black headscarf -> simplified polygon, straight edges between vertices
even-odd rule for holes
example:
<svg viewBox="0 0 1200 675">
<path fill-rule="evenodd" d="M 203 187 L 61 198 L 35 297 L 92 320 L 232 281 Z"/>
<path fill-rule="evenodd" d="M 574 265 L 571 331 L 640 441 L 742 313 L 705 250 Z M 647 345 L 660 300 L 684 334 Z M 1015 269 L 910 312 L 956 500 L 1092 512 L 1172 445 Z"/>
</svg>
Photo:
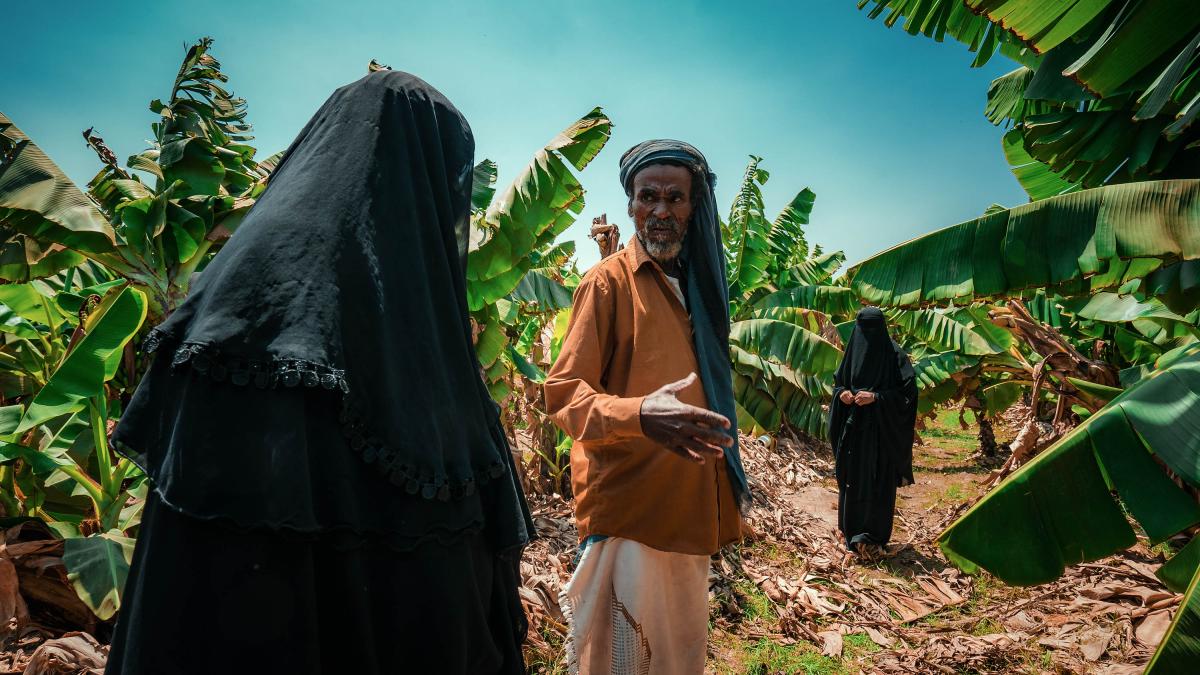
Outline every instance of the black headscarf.
<svg viewBox="0 0 1200 675">
<path fill-rule="evenodd" d="M 732 486 L 740 508 L 748 508 L 751 497 L 737 442 L 736 410 L 733 393 L 729 344 L 730 327 L 725 258 L 714 193 L 716 179 L 703 155 L 690 144 L 673 140 L 650 140 L 633 147 L 620 159 L 620 179 L 627 195 L 632 194 L 634 176 L 645 167 L 656 164 L 673 164 L 683 166 L 691 171 L 701 189 L 693 189 L 693 213 L 680 259 L 685 274 L 684 285 L 692 326 L 699 371 L 709 408 L 730 420 L 734 445 L 725 450 L 726 464 L 730 473 Z"/>
<path fill-rule="evenodd" d="M 159 353 L 122 419 L 114 439 L 148 471 L 165 501 L 202 516 L 226 516 L 245 524 L 283 525 L 303 531 L 331 526 L 391 530 L 418 537 L 437 529 L 457 530 L 486 520 L 499 545 L 527 541 L 528 517 L 496 409 L 481 380 L 467 311 L 465 278 L 474 140 L 466 120 L 439 91 L 407 72 L 378 71 L 336 91 L 299 134 L 241 227 L 200 276 L 187 300 L 147 338 L 145 349 Z M 379 474 L 367 485 L 337 457 L 332 460 L 354 485 L 319 485 L 322 459 L 288 455 L 315 436 L 296 436 L 312 419 L 287 419 L 278 412 L 296 389 L 322 395 L 330 404 L 329 418 L 349 446 Z M 404 504 L 372 513 L 365 496 L 386 499 L 389 494 L 408 496 Z M 333 503 L 296 505 L 328 492 L 362 493 Z M 497 486 L 484 504 L 478 494 L 489 480 Z M 336 453 L 336 448 L 309 448 L 310 453 Z M 196 380 L 225 383 L 225 391 Z M 215 398 L 227 391 L 231 408 Z"/>
<path fill-rule="evenodd" d="M 842 445 L 849 442 L 877 444 L 880 452 L 885 453 L 892 468 L 897 487 L 912 484 L 912 448 L 917 400 L 915 372 L 907 355 L 889 336 L 884 316 L 878 308 L 868 307 L 859 311 L 842 360 L 835 374 L 834 397 L 831 405 L 829 437 L 837 458 Z M 858 392 L 864 390 L 877 394 L 876 403 L 866 406 L 846 405 L 838 399 L 842 391 Z M 859 438 L 865 432 L 879 438 Z"/>
</svg>

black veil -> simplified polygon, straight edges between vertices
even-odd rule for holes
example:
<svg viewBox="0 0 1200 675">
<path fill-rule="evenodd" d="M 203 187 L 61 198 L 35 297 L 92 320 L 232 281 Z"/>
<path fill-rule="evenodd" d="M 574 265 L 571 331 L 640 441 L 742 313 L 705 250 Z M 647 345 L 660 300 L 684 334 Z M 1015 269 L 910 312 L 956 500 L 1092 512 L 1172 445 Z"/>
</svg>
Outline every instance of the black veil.
<svg viewBox="0 0 1200 675">
<path fill-rule="evenodd" d="M 227 519 L 248 527 L 264 525 L 303 533 L 328 531 L 379 532 L 405 546 L 430 536 L 484 528 L 497 548 L 525 543 L 532 529 L 496 408 L 481 381 L 466 305 L 465 271 L 474 140 L 467 122 L 439 91 L 408 73 L 381 70 L 337 90 L 298 135 L 242 226 L 201 274 L 185 303 L 149 335 L 144 349 L 158 353 L 113 436 L 118 448 L 144 468 L 162 499 L 173 508 L 198 517 Z"/>
</svg>

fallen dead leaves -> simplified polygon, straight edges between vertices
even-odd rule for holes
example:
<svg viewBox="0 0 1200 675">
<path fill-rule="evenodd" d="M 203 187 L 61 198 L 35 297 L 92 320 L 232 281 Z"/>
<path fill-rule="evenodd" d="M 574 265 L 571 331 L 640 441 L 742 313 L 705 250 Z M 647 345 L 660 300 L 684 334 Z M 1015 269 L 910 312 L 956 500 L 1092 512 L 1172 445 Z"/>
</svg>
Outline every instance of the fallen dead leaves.
<svg viewBox="0 0 1200 675">
<path fill-rule="evenodd" d="M 67 578 L 62 561 L 63 543 L 37 523 L 25 522 L 0 531 L 0 675 L 52 675 L 71 673 L 103 673 L 108 648 L 99 644 L 92 635 L 84 632 L 63 632 L 72 628 L 86 628 L 93 633 L 98 620 L 77 597 Z"/>
<path fill-rule="evenodd" d="M 852 673 L 964 673 L 1054 672 L 1119 674 L 1139 672 L 1166 631 L 1179 600 L 1152 575 L 1158 562 L 1138 548 L 1097 563 L 1075 566 L 1056 582 L 1028 589 L 1007 588 L 991 578 L 963 575 L 943 558 L 933 539 L 964 505 L 898 512 L 897 540 L 885 561 L 847 565 L 836 526 L 836 493 L 829 488 L 833 467 L 827 449 L 787 440 L 772 447 L 759 440 L 742 437 L 743 460 L 754 483 L 756 504 L 748 519 L 755 541 L 729 549 L 714 558 L 712 581 L 714 636 L 724 634 L 751 641 L 765 638 L 784 645 L 805 641 L 829 658 L 846 657 L 847 635 L 864 634 L 881 648 L 847 665 Z M 569 577 L 577 541 L 569 504 L 556 496 L 534 497 L 535 521 L 540 538 L 528 548 L 522 566 L 525 582 L 523 598 L 532 622 L 527 652 L 535 671 L 551 672 L 559 661 L 565 628 L 557 596 Z M 746 599 L 737 586 L 748 582 L 758 589 L 771 605 L 775 621 L 746 618 Z"/>
<path fill-rule="evenodd" d="M 1163 636 L 1180 601 L 1153 576 L 1159 561 L 1140 548 L 1094 563 L 1075 566 L 1056 582 L 1028 589 L 1007 589 L 988 577 L 965 576 L 946 562 L 932 540 L 965 504 L 897 511 L 897 538 L 888 558 L 874 563 L 846 564 L 836 527 L 836 494 L 830 488 L 833 467 L 827 449 L 788 440 L 771 447 L 759 440 L 742 437 L 743 459 L 754 482 L 756 504 L 748 519 L 754 540 L 715 557 L 711 575 L 713 636 L 728 635 L 747 640 L 766 639 L 782 645 L 811 644 L 810 649 L 842 662 L 851 673 L 965 673 L 1058 672 L 1122 675 L 1139 672 Z M 61 543 L 38 532 L 36 524 L 22 524 L 4 531 L 0 544 L 0 675 L 102 672 L 107 649 L 87 633 L 61 632 L 68 627 L 95 629 L 96 622 L 65 581 Z M 521 564 L 524 581 L 520 596 L 532 624 L 525 652 L 534 672 L 559 672 L 566 623 L 557 599 L 570 574 L 578 540 L 569 502 L 558 495 L 530 495 L 538 539 L 529 546 Z M 771 605 L 771 620 L 748 617 L 744 589 L 751 586 Z M 879 648 L 865 655 L 847 646 L 864 635 Z"/>
</svg>

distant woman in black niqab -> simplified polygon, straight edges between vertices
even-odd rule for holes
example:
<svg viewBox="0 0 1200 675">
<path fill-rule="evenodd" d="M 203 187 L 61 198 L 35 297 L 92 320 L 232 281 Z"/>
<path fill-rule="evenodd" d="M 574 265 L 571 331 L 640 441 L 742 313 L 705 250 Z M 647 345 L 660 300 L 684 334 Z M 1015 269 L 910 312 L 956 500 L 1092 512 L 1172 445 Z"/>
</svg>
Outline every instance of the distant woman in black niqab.
<svg viewBox="0 0 1200 675">
<path fill-rule="evenodd" d="M 891 537 L 897 487 L 913 484 L 912 451 L 917 401 L 915 374 L 908 356 L 889 336 L 883 314 L 876 308 L 865 308 L 859 312 L 842 361 L 835 375 L 829 433 L 836 460 L 836 474 L 839 490 L 839 526 L 849 550 L 868 554 L 882 550 Z"/>
<path fill-rule="evenodd" d="M 152 481 L 113 641 L 107 673 L 523 673 L 520 647 L 526 628 L 518 592 L 520 552 L 533 530 L 498 414 L 481 381 L 466 305 L 465 269 L 474 141 L 467 123 L 443 95 L 416 77 L 401 72 L 377 72 L 336 91 L 300 133 L 242 226 L 201 274 L 186 302 L 146 338 L 145 348 L 156 356 L 114 433 L 115 445 L 144 469 Z"/>
</svg>

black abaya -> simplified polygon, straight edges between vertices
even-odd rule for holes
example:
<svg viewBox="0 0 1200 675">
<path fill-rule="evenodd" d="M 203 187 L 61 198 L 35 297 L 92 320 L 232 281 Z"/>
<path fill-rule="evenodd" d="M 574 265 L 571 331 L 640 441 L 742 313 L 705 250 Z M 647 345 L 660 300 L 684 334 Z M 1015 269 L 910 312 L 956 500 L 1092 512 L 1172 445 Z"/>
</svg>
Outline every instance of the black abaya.
<svg viewBox="0 0 1200 675">
<path fill-rule="evenodd" d="M 202 274 L 184 304 L 148 337 L 145 349 L 156 357 L 114 432 L 114 446 L 141 466 L 152 482 L 106 673 L 126 675 L 157 673 L 523 673 L 520 648 L 527 626 L 518 595 L 520 553 L 533 528 L 499 418 L 479 376 L 464 293 L 473 139 L 465 120 L 437 90 L 405 72 L 377 72 L 336 91 L 294 142 L 245 222 Z"/>
<path fill-rule="evenodd" d="M 913 484 L 912 450 L 918 393 L 913 369 L 907 354 L 889 338 L 883 314 L 877 308 L 868 308 L 859 312 L 841 364 L 836 373 L 831 407 L 829 436 L 834 450 L 839 491 L 838 509 L 839 527 L 850 550 L 859 544 L 885 545 L 891 537 L 897 487 Z M 844 403 L 839 399 L 843 391 L 854 393 L 869 391 L 877 396 L 873 403 L 862 406 Z"/>
</svg>

